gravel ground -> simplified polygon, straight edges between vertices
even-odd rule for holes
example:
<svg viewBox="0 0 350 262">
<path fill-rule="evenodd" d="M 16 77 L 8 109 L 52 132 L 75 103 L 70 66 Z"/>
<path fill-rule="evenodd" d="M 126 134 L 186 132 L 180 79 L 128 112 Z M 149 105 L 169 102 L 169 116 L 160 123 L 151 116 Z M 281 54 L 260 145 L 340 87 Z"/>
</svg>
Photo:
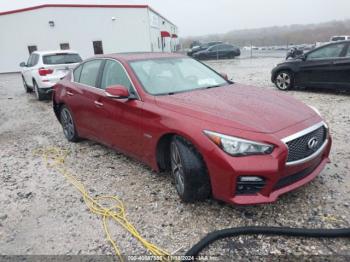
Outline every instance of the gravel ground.
<svg viewBox="0 0 350 262">
<path fill-rule="evenodd" d="M 243 207 L 227 205 L 211 199 L 201 203 L 183 204 L 177 196 L 169 174 L 157 174 L 142 164 L 124 155 L 91 141 L 85 141 L 75 144 L 67 142 L 59 125 L 52 111 L 50 102 L 37 102 L 33 95 L 25 94 L 19 74 L 0 75 L 0 188 L 0 255 L 96 255 L 113 254 L 113 250 L 105 239 L 101 219 L 88 211 L 79 194 L 65 179 L 61 174 L 47 168 L 41 159 L 33 155 L 34 150 L 41 147 L 57 146 L 70 151 L 66 164 L 69 170 L 86 185 L 92 195 L 110 194 L 119 196 L 125 203 L 129 219 L 145 238 L 171 252 L 183 248 L 176 254 L 182 254 L 208 233 L 214 230 L 237 226 L 254 225 L 285 226 L 315 228 L 331 228 L 350 227 L 350 150 L 347 144 L 350 131 L 350 94 L 345 92 L 314 90 L 292 91 L 289 94 L 319 109 L 329 123 L 334 140 L 331 157 L 332 163 L 311 183 L 297 190 L 283 196 L 274 204 Z M 318 240 L 263 236 L 251 237 L 246 236 L 218 241 L 205 251 L 202 255 L 211 255 L 221 260 L 239 258 L 246 260 L 272 260 L 271 254 L 280 258 L 294 256 L 299 259 L 307 255 L 311 258 L 324 258 L 319 255 L 324 255 L 333 260 L 337 254 L 350 256 L 350 241 L 345 239 L 331 240 L 322 239 Z M 221 72 L 225 72 L 237 82 L 252 84 L 268 89 L 275 89 L 270 82 L 270 70 L 281 58 L 261 58 L 214 61 L 207 63 Z M 124 255 L 147 255 L 148 253 L 120 227 L 112 225 L 111 230 Z"/>
</svg>

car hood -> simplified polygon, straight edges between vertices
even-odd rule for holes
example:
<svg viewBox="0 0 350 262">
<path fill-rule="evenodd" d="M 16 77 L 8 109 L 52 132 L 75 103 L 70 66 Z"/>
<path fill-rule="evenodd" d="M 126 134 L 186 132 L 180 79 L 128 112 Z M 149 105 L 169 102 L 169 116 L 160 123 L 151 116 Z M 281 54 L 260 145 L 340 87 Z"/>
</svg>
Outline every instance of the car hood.
<svg viewBox="0 0 350 262">
<path fill-rule="evenodd" d="M 299 57 L 295 57 L 297 58 L 291 58 L 280 63 L 278 65 L 292 64 L 297 63 L 301 63 L 304 61 Z"/>
<path fill-rule="evenodd" d="M 156 102 L 159 106 L 172 111 L 221 126 L 225 126 L 248 131 L 263 133 L 274 133 L 315 116 L 315 112 L 310 108 L 301 102 L 287 95 L 282 94 L 277 91 L 272 91 L 239 84 L 209 89 L 188 92 L 165 96 L 159 96 L 155 98 Z"/>
</svg>

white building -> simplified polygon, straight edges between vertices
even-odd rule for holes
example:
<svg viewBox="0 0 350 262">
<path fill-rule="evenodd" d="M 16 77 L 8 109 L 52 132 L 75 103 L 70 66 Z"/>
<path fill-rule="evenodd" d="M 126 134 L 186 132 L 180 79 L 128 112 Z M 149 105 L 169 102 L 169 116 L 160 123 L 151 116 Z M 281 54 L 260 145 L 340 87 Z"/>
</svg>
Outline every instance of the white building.
<svg viewBox="0 0 350 262">
<path fill-rule="evenodd" d="M 167 19 L 147 5 L 83 5 L 50 4 L 0 13 L 0 73 L 20 71 L 19 63 L 27 60 L 30 53 L 35 50 L 46 50 L 71 49 L 80 53 L 83 59 L 102 53 L 131 52 L 169 52 L 174 51 L 178 43 L 177 34 L 177 27 Z"/>
</svg>

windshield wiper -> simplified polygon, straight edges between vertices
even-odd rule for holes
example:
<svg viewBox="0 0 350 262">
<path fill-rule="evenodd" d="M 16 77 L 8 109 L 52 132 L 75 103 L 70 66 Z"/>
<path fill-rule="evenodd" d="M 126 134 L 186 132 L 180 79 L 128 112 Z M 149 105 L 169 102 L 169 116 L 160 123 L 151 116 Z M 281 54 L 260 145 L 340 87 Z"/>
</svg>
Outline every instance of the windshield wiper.
<svg viewBox="0 0 350 262">
<path fill-rule="evenodd" d="M 214 85 L 206 87 L 203 89 L 208 89 L 220 87 L 224 86 L 227 84 L 223 84 L 219 85 Z"/>
</svg>

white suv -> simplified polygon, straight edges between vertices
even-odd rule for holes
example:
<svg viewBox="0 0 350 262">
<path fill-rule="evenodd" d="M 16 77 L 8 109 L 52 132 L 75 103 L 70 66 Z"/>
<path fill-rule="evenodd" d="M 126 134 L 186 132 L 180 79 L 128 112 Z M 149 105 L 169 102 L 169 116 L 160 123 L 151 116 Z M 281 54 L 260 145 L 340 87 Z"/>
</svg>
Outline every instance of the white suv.
<svg viewBox="0 0 350 262">
<path fill-rule="evenodd" d="M 80 56 L 77 52 L 65 50 L 60 50 L 58 51 L 49 51 L 33 52 L 30 56 L 27 63 L 23 62 L 19 65 L 23 68 L 21 74 L 22 74 L 23 84 L 26 92 L 30 92 L 34 91 L 38 100 L 43 100 L 48 97 L 48 94 L 50 94 L 53 86 L 59 81 L 66 76 L 67 73 L 78 65 L 82 60 Z"/>
</svg>

